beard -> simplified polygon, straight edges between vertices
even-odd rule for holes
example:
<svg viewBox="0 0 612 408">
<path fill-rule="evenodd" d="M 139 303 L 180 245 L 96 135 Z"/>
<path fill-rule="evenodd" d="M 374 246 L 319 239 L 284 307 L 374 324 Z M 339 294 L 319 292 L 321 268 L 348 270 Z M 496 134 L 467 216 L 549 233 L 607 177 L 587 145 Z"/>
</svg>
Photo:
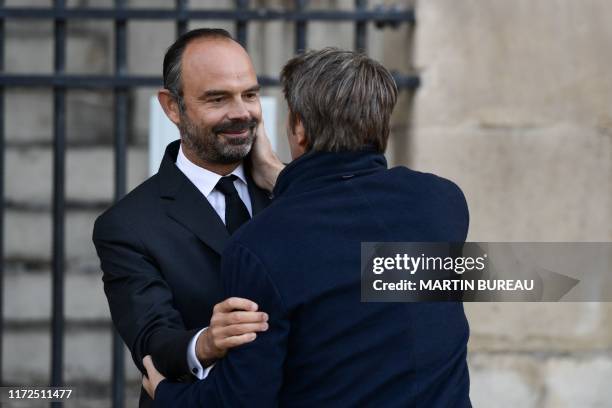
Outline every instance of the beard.
<svg viewBox="0 0 612 408">
<path fill-rule="evenodd" d="M 254 141 L 256 128 L 259 122 L 258 119 L 226 121 L 211 127 L 204 126 L 194 123 L 188 118 L 186 114 L 181 114 L 181 119 L 179 127 L 182 141 L 188 149 L 195 153 L 198 158 L 206 162 L 225 164 L 231 164 L 239 162 L 245 158 L 250 151 Z M 248 129 L 247 137 L 228 138 L 221 135 L 221 133 L 228 132 L 240 132 Z"/>
</svg>

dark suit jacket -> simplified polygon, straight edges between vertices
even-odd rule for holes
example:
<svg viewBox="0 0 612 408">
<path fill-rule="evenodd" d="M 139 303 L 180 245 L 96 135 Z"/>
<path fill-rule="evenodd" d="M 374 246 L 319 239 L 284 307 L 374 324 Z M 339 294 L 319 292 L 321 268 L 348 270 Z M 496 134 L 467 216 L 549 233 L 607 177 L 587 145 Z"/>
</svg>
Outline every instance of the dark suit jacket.
<svg viewBox="0 0 612 408">
<path fill-rule="evenodd" d="M 190 377 L 185 353 L 189 342 L 199 329 L 208 326 L 214 305 L 224 299 L 219 277 L 221 253 L 230 238 L 223 223 L 207 200 L 175 165 L 179 144 L 178 140 L 168 145 L 158 173 L 136 188 L 98 218 L 95 224 L 93 238 L 101 262 L 104 286 L 114 324 L 130 350 L 135 363 L 143 373 L 142 360 L 145 355 L 151 354 L 159 370 L 171 379 Z M 262 210 L 269 202 L 268 194 L 258 188 L 251 182 L 249 188 L 254 215 Z"/>
<path fill-rule="evenodd" d="M 270 328 L 253 342 L 230 351 L 214 368 L 207 379 L 190 384 L 178 384 L 164 381 L 158 386 L 154 406 L 167 408 L 260 406 L 321 407 L 469 407 L 469 380 L 466 358 L 468 327 L 461 302 L 423 303 L 360 303 L 360 243 L 366 241 L 441 241 L 464 242 L 468 228 L 468 210 L 463 194 L 456 185 L 445 179 L 399 167 L 388 170 L 383 156 L 370 151 L 349 153 L 309 153 L 294 161 L 281 173 L 274 191 L 276 199 L 256 219 L 235 233 L 223 255 L 222 278 L 225 294 L 247 297 L 257 302 L 270 316 Z"/>
</svg>

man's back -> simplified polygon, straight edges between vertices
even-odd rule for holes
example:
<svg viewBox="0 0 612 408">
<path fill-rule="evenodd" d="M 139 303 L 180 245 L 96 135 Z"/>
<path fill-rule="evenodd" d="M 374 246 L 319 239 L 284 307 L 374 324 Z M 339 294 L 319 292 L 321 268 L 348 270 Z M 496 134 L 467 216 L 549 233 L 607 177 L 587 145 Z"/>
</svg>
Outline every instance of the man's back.
<svg viewBox="0 0 612 408">
<path fill-rule="evenodd" d="M 387 170 L 383 155 L 365 151 L 354 153 L 310 153 L 290 164 L 280 176 L 274 192 L 277 196 L 272 205 L 236 234 L 230 249 L 224 256 L 224 274 L 224 284 L 228 295 L 257 297 L 258 278 L 268 280 L 278 296 L 281 312 L 271 314 L 271 331 L 260 335 L 257 341 L 275 343 L 265 336 L 275 336 L 274 319 L 285 320 L 284 339 L 277 339 L 286 350 L 278 402 L 283 406 L 469 406 L 469 380 L 466 361 L 468 327 L 461 303 L 360 303 L 360 242 L 464 241 L 467 233 L 468 213 L 462 193 L 453 183 L 429 174 L 418 173 L 404 168 Z M 244 251 L 261 266 L 267 276 L 239 278 L 228 270 L 236 268 Z M 261 295 L 260 308 L 276 308 Z"/>
</svg>

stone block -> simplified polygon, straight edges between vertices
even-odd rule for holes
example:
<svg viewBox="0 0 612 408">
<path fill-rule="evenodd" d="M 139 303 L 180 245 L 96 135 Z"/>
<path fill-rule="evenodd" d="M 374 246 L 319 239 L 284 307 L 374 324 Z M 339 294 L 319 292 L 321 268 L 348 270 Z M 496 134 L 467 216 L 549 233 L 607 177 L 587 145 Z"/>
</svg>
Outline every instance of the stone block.
<svg viewBox="0 0 612 408">
<path fill-rule="evenodd" d="M 111 90 L 71 90 L 67 93 L 66 100 L 66 138 L 69 143 L 80 145 L 91 145 L 95 144 L 111 146 L 114 141 L 114 99 Z"/>
<path fill-rule="evenodd" d="M 581 2 L 569 0 L 552 0 L 536 2 L 528 0 L 507 1 L 503 0 L 484 1 L 480 0 L 456 1 L 450 0 L 418 1 L 417 14 L 416 63 L 421 72 L 423 85 L 418 94 L 417 119 L 422 125 L 442 125 L 479 124 L 491 127 L 537 127 L 569 122 L 589 126 L 610 120 L 610 96 L 612 92 L 612 78 L 607 74 L 611 55 L 601 50 L 612 49 L 612 26 L 606 22 L 612 10 L 612 4 L 606 0 L 592 0 Z"/>
<path fill-rule="evenodd" d="M 8 88 L 5 92 L 5 116 L 4 118 L 6 137 L 7 142 L 20 144 L 34 142 L 44 142 L 48 143 L 52 140 L 53 124 L 53 97 L 51 91 L 47 89 L 37 88 Z"/>
<path fill-rule="evenodd" d="M 473 406 L 480 407 L 515 408 L 513 407 L 536 408 L 541 406 L 539 402 L 543 394 L 543 384 L 540 364 L 527 356 L 475 354 L 468 358 L 470 373 L 470 396 Z"/>
<path fill-rule="evenodd" d="M 228 9 L 232 9 L 235 7 L 235 3 L 231 0 L 191 0 L 189 4 L 191 8 L 196 9 L 211 8 Z M 144 0 L 137 0 L 140 1 L 146 1 Z"/>
<path fill-rule="evenodd" d="M 67 177 L 67 197 L 76 201 L 100 201 L 112 199 L 114 194 L 114 149 L 105 147 L 74 149 L 68 154 L 66 171 Z M 127 159 L 127 184 L 128 192 L 148 178 L 148 151 L 146 147 L 128 148 Z"/>
<path fill-rule="evenodd" d="M 51 260 L 51 218 L 50 214 L 10 210 L 5 211 L 5 258 L 11 260 Z"/>
<path fill-rule="evenodd" d="M 174 40 L 176 32 L 174 23 L 170 21 L 160 21 L 134 20 L 129 23 L 127 28 L 128 48 L 129 52 L 128 57 L 128 70 L 131 74 L 154 75 L 161 77 L 162 73 L 163 57 L 166 50 Z"/>
<path fill-rule="evenodd" d="M 5 6 L 10 7 L 30 7 L 28 6 L 37 7 L 48 7 L 52 6 L 52 0 L 5 0 Z"/>
<path fill-rule="evenodd" d="M 53 23 L 48 20 L 21 20 L 9 19 L 6 26 L 6 72 L 17 73 L 51 73 L 53 69 Z M 107 21 L 79 20 L 70 20 L 67 24 L 66 49 L 66 73 L 110 73 L 112 66 L 112 57 L 114 50 L 114 45 L 112 41 L 113 26 L 111 22 Z M 18 7 L 25 7 L 21 3 Z"/>
<path fill-rule="evenodd" d="M 546 402 L 541 406 L 545 408 L 588 407 L 597 408 L 612 407 L 612 394 L 609 387 L 612 382 L 612 358 L 608 354 L 597 356 L 587 357 L 578 359 L 566 358 L 555 358 L 547 362 L 545 382 L 546 392 Z"/>
<path fill-rule="evenodd" d="M 53 166 L 51 149 L 47 148 L 14 148 L 8 147 L 6 150 L 6 160 L 5 164 L 6 178 L 5 196 L 7 201 L 16 203 L 44 205 L 49 206 L 51 201 L 52 183 L 52 176 Z"/>
<path fill-rule="evenodd" d="M 110 382 L 112 362 L 112 338 L 110 328 L 68 328 L 65 333 L 65 355 L 64 372 L 66 384 L 87 382 Z M 27 329 L 23 329 L 7 331 L 4 335 L 3 349 L 5 382 L 20 384 L 48 384 L 50 353 L 50 332 L 39 328 Z M 126 381 L 140 381 L 140 376 L 129 354 L 126 348 Z"/>
<path fill-rule="evenodd" d="M 9 273 L 5 275 L 4 286 L 5 290 L 4 311 L 4 318 L 8 321 L 26 322 L 31 321 L 49 321 L 51 314 L 51 271 L 46 271 Z M 99 321 L 110 320 L 110 315 L 106 298 L 104 293 L 101 272 L 96 274 L 90 273 L 69 272 L 65 274 L 65 299 L 64 303 L 66 320 L 85 321 L 90 320 Z"/>
<path fill-rule="evenodd" d="M 79 74 L 111 74 L 114 68 L 114 25 L 112 20 L 72 20 L 67 22 L 66 63 L 66 71 L 70 73 Z M 102 6 L 89 3 L 87 7 L 100 7 Z"/>
<path fill-rule="evenodd" d="M 50 89 L 34 88 L 30 89 L 22 88 L 8 88 L 6 95 L 6 133 L 7 141 L 13 145 L 24 146 L 50 144 L 53 139 L 54 110 L 53 105 L 53 95 Z M 113 99 L 111 91 L 69 90 L 66 94 L 66 132 L 65 137 L 68 143 L 81 145 L 99 143 L 110 145 L 113 141 Z"/>
<path fill-rule="evenodd" d="M 612 303 L 577 302 L 575 303 L 465 303 L 464 305 L 470 325 L 470 340 L 469 347 L 471 352 L 487 351 L 494 352 L 505 352 L 509 351 L 543 353 L 547 354 L 554 353 L 583 352 L 612 348 Z"/>
<path fill-rule="evenodd" d="M 49 20 L 37 20 L 9 19 L 5 26 L 6 37 L 5 48 L 5 69 L 7 73 L 32 74 L 47 74 L 53 72 L 53 23 Z M 21 3 L 18 7 L 24 7 Z"/>
<path fill-rule="evenodd" d="M 423 171 L 432 172 L 454 181 L 464 190 L 471 215 L 469 241 L 610 241 L 612 237 L 612 160 L 612 137 L 593 128 L 559 125 L 552 128 L 487 130 L 473 127 L 418 127 L 411 140 L 411 167 Z"/>
<path fill-rule="evenodd" d="M 6 160 L 6 195 L 9 201 L 30 205 L 45 206 L 50 205 L 53 186 L 51 177 L 53 165 L 53 154 L 51 148 L 43 147 L 20 147 L 7 149 Z M 68 200 L 82 202 L 111 202 L 114 192 L 114 150 L 110 147 L 84 147 L 80 148 L 69 148 L 66 153 L 66 196 Z M 148 153 L 145 148 L 129 148 L 128 152 L 127 165 L 128 187 L 132 189 L 147 178 L 148 164 Z"/>
<path fill-rule="evenodd" d="M 51 259 L 52 231 L 52 222 L 50 214 L 46 213 L 12 210 L 7 210 L 6 215 L 6 259 L 44 262 Z M 72 211 L 67 214 L 65 225 L 65 248 L 66 260 L 69 262 L 95 259 L 96 255 L 91 238 L 95 218 L 99 215 L 98 211 L 88 211 Z"/>
</svg>

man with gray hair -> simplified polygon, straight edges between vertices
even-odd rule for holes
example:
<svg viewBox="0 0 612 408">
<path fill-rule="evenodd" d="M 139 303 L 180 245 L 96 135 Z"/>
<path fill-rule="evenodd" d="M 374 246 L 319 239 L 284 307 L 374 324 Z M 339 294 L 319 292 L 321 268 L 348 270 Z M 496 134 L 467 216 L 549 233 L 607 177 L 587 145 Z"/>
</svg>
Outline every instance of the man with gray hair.
<svg viewBox="0 0 612 408">
<path fill-rule="evenodd" d="M 383 155 L 389 135 L 391 114 L 398 94 L 393 78 L 382 65 L 362 54 L 328 48 L 294 57 L 282 70 L 281 79 L 289 110 L 287 133 L 294 161 L 282 170 L 275 184 L 273 203 L 256 218 L 233 235 L 222 257 L 222 278 L 225 295 L 250 298 L 269 314 L 269 329 L 252 342 L 229 351 L 226 357 L 218 362 L 207 379 L 191 384 L 172 383 L 160 376 L 147 356 L 144 362 L 148 375 L 143 384 L 158 407 L 275 406 L 470 407 L 469 378 L 466 360 L 468 325 L 461 303 L 360 303 L 360 242 L 463 242 L 467 235 L 469 216 L 462 190 L 446 179 L 400 167 L 388 169 Z"/>
</svg>

